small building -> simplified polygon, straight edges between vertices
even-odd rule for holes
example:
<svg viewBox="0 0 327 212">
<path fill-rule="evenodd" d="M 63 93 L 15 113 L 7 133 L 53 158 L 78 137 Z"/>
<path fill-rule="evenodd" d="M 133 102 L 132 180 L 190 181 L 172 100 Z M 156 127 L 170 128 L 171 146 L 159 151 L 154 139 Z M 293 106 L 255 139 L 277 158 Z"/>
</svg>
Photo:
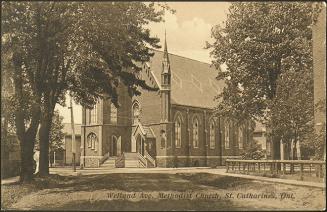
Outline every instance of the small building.
<svg viewBox="0 0 327 212">
<path fill-rule="evenodd" d="M 64 151 L 62 159 L 62 164 L 67 165 L 71 165 L 73 164 L 72 143 L 72 130 L 71 123 L 64 123 L 64 130 L 63 128 L 64 136 Z M 80 149 L 81 143 L 81 124 L 75 124 L 74 130 L 75 132 L 76 151 L 75 160 L 75 164 L 78 165 L 80 164 L 81 148 Z"/>
</svg>

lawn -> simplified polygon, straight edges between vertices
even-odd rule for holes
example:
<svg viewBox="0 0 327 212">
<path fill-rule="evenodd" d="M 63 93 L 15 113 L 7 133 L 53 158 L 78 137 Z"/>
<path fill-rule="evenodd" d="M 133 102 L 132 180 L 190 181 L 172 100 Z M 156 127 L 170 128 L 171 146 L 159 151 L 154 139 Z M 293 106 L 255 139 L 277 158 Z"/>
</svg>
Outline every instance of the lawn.
<svg viewBox="0 0 327 212">
<path fill-rule="evenodd" d="M 324 198 L 325 194 L 323 189 L 284 185 L 262 182 L 239 178 L 205 173 L 179 173 L 175 174 L 151 173 L 117 173 L 113 174 L 72 176 L 66 176 L 52 175 L 45 179 L 37 178 L 32 184 L 26 185 L 13 184 L 2 186 L 1 196 L 2 194 L 1 207 L 2 209 L 67 210 L 107 210 L 116 211 L 131 210 L 136 211 L 149 210 L 147 211 L 164 210 L 242 210 L 246 209 L 250 210 L 269 209 L 301 209 L 305 210 L 320 209 L 324 208 Z M 281 198 L 282 195 L 288 198 Z"/>
</svg>

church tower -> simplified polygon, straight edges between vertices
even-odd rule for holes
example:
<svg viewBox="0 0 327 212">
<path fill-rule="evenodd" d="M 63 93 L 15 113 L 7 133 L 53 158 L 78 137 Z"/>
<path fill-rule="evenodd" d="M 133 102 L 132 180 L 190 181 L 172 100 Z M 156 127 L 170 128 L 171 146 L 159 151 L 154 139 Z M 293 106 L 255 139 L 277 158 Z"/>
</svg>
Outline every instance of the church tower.
<svg viewBox="0 0 327 212">
<path fill-rule="evenodd" d="M 166 123 L 170 121 L 170 106 L 171 86 L 171 75 L 169 57 L 167 47 L 166 36 L 166 32 L 165 35 L 164 52 L 162 64 L 161 81 L 161 121 L 162 123 Z"/>
</svg>

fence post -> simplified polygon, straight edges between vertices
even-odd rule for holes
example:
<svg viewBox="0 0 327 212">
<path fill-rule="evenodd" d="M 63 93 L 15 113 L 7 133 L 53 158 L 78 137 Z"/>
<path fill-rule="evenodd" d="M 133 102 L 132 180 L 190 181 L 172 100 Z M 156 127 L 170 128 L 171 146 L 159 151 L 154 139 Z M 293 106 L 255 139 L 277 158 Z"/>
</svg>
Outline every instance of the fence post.
<svg viewBox="0 0 327 212">
<path fill-rule="evenodd" d="M 285 175 L 286 171 L 286 163 L 282 163 L 283 167 L 283 171 L 282 174 Z"/>
<path fill-rule="evenodd" d="M 249 164 L 251 163 L 247 163 L 247 174 L 249 174 Z"/>
<path fill-rule="evenodd" d="M 301 178 L 299 179 L 303 180 L 303 167 L 304 169 L 303 165 L 304 166 L 301 162 L 300 167 L 300 174 Z"/>
<path fill-rule="evenodd" d="M 260 174 L 260 162 L 258 162 L 258 171 Z"/>
<path fill-rule="evenodd" d="M 323 172 L 322 174 L 323 170 L 322 164 L 320 164 L 319 167 L 319 177 L 322 178 L 323 176 Z"/>
<path fill-rule="evenodd" d="M 228 174 L 229 168 L 229 162 L 227 160 L 226 163 L 227 167 L 226 171 Z"/>
</svg>

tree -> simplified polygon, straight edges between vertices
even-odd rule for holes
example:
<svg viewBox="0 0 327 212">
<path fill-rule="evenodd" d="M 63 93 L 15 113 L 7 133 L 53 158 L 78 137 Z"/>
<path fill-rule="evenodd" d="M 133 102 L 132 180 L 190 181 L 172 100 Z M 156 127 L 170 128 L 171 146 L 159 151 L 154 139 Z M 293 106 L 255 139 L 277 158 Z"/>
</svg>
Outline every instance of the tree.
<svg viewBox="0 0 327 212">
<path fill-rule="evenodd" d="M 212 35 L 215 40 L 213 44 L 207 44 L 207 47 L 212 49 L 211 54 L 214 59 L 213 63 L 217 68 L 222 64 L 226 64 L 227 70 L 218 73 L 217 79 L 225 79 L 226 86 L 221 94 L 216 97 L 220 100 L 216 109 L 217 115 L 226 115 L 239 120 L 253 119 L 268 123 L 273 137 L 275 158 L 279 157 L 279 135 L 276 136 L 279 126 L 287 123 L 275 121 L 274 118 L 280 116 L 275 113 L 282 109 L 280 104 L 286 99 L 279 99 L 279 95 L 285 91 L 293 92 L 297 91 L 292 100 L 288 101 L 288 107 L 283 109 L 283 113 L 298 112 L 296 106 L 301 105 L 304 98 L 298 99 L 294 97 L 301 94 L 301 89 L 309 85 L 291 86 L 279 78 L 283 75 L 291 81 L 300 74 L 310 75 L 312 71 L 312 54 L 311 50 L 312 42 L 312 25 L 316 20 L 320 4 L 305 2 L 301 3 L 291 2 L 260 2 L 242 3 L 236 2 L 230 6 L 225 26 L 215 26 L 212 30 Z M 293 115 L 291 121 L 298 126 L 304 123 L 298 119 L 301 110 L 297 115 Z M 304 109 L 309 113 L 311 105 Z"/>
<path fill-rule="evenodd" d="M 53 114 L 51 127 L 49 138 L 49 156 L 55 152 L 59 152 L 63 150 L 64 150 L 64 133 L 63 131 L 64 127 L 63 122 L 63 118 L 60 114 L 58 110 L 54 110 L 54 116 Z M 40 139 L 36 138 L 37 145 L 39 145 L 39 140 Z"/>
<path fill-rule="evenodd" d="M 119 83 L 124 83 L 128 88 L 130 95 L 139 95 L 138 86 L 150 90 L 156 90 L 137 77 L 137 73 L 141 70 L 137 64 L 148 61 L 153 54 L 150 49 L 158 47 L 159 38 L 151 38 L 149 30 L 143 27 L 150 21 L 161 21 L 164 5 L 157 10 L 154 3 L 128 2 L 82 3 L 71 2 L 67 3 L 45 2 L 6 2 L 4 20 L 5 25 L 4 32 L 12 38 L 10 44 L 20 49 L 14 49 L 14 55 L 18 52 L 21 58 L 17 66 L 24 70 L 16 75 L 21 78 L 26 77 L 22 84 L 26 87 L 22 91 L 27 90 L 31 95 L 27 100 L 33 100 L 33 104 L 28 108 L 32 111 L 41 110 L 34 114 L 42 116 L 34 120 L 40 120 L 40 128 L 39 132 L 40 142 L 40 174 L 45 175 L 49 174 L 48 163 L 48 158 L 50 131 L 56 103 L 64 104 L 65 94 L 68 90 L 76 101 L 89 108 L 95 103 L 98 98 L 110 98 L 114 105 L 119 106 L 117 88 Z M 18 99 L 26 105 L 21 94 Z"/>
<path fill-rule="evenodd" d="M 244 149 L 241 153 L 242 159 L 249 160 L 259 160 L 265 157 L 265 150 L 262 150 L 261 147 L 256 140 L 253 141 L 248 144 L 250 145 L 246 145 Z"/>
<path fill-rule="evenodd" d="M 49 151 L 52 152 L 64 150 L 63 149 L 64 141 L 63 143 L 64 137 L 64 133 L 63 131 L 64 127 L 63 122 L 63 118 L 64 117 L 60 116 L 58 109 L 54 111 L 54 115 L 52 118 L 52 125 L 50 133 L 50 136 Z"/>
<path fill-rule="evenodd" d="M 27 54 L 27 50 L 31 43 L 31 36 L 29 36 L 32 29 L 29 23 L 31 13 L 25 12 L 25 5 L 18 3 L 15 6 L 10 3 L 4 3 L 2 7 L 2 55 L 6 55 L 6 57 L 2 57 L 2 64 L 8 80 L 12 82 L 13 90 L 7 97 L 6 105 L 5 107 L 11 111 L 12 117 L 8 120 L 11 121 L 11 126 L 15 126 L 15 131 L 20 144 L 21 154 L 20 182 L 31 181 L 33 174 L 33 151 L 35 140 L 40 118 L 40 114 L 39 99 L 37 99 L 37 88 L 30 83 L 29 72 L 35 61 L 31 54 Z"/>
</svg>

